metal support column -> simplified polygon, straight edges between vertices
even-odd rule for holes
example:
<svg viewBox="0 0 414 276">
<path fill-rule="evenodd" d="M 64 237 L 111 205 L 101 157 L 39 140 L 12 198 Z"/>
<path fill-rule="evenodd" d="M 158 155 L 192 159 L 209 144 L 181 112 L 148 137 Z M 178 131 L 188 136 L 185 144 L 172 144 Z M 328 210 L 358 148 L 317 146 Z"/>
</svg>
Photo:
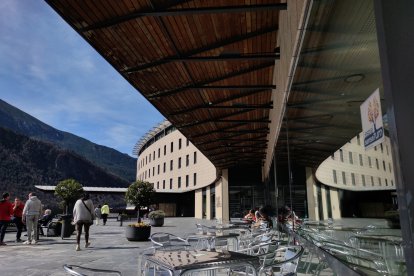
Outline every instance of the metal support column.
<svg viewBox="0 0 414 276">
<path fill-rule="evenodd" d="M 414 70 L 414 33 L 412 29 L 414 25 L 414 1 L 410 0 L 391 1 L 387 0 L 375 0 L 374 4 L 378 39 L 382 76 L 386 102 L 390 136 L 392 147 L 400 217 L 408 275 L 414 275 L 414 248 L 413 244 L 414 228 L 414 145 L 414 127 L 412 121 L 414 117 L 414 80 L 413 76 Z"/>
</svg>

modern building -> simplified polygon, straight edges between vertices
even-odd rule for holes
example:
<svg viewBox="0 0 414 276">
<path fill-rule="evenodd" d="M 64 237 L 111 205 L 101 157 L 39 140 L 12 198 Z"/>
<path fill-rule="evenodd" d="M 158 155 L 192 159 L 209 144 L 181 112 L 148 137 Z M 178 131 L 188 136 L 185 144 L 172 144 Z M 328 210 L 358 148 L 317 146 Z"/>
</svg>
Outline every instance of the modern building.
<svg viewBox="0 0 414 276">
<path fill-rule="evenodd" d="M 243 1 L 219 1 L 205 0 L 183 1 L 164 1 L 122 0 L 114 2 L 46 0 L 49 4 L 133 86 L 161 112 L 215 167 L 222 186 L 219 197 L 215 189 L 216 218 L 228 219 L 233 210 L 243 211 L 247 205 L 268 204 L 275 206 L 289 205 L 311 218 L 317 210 L 311 205 L 321 201 L 307 202 L 307 188 L 319 165 L 361 131 L 360 104 L 379 88 L 381 109 L 387 114 L 393 161 L 393 169 L 408 272 L 414 274 L 414 201 L 414 170 L 414 131 L 411 120 L 414 116 L 413 78 L 414 64 L 413 1 L 361 0 L 319 0 Z M 342 186 L 342 169 L 338 168 L 337 183 Z M 352 186 L 352 174 L 345 177 L 347 185 Z M 382 188 L 386 178 L 381 178 Z"/>
</svg>

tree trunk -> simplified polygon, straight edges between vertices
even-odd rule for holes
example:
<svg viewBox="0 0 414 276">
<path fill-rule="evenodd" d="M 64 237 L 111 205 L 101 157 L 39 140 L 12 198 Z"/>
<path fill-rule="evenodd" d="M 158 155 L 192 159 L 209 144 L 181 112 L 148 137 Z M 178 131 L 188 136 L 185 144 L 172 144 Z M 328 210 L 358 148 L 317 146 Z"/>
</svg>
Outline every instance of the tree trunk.
<svg viewBox="0 0 414 276">
<path fill-rule="evenodd" d="M 140 207 L 137 207 L 137 215 L 138 223 L 142 222 L 141 221 L 140 214 Z"/>
</svg>

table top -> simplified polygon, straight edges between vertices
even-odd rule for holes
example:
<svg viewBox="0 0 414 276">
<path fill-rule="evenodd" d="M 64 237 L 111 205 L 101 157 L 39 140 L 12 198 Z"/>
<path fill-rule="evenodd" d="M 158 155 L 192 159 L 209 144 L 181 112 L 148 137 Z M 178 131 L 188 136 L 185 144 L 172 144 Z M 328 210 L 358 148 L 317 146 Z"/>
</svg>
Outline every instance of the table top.
<svg viewBox="0 0 414 276">
<path fill-rule="evenodd" d="M 187 238 L 191 237 L 192 238 L 230 238 L 235 238 L 239 236 L 239 234 L 237 233 L 220 233 L 209 232 L 205 233 L 192 233 L 187 235 Z"/>
<path fill-rule="evenodd" d="M 157 251 L 152 255 L 146 256 L 146 259 L 169 270 L 174 271 L 195 269 L 216 266 L 247 263 L 252 264 L 260 262 L 258 256 L 253 256 L 231 251 L 215 251 L 193 250 L 180 250 L 178 251 Z"/>
</svg>

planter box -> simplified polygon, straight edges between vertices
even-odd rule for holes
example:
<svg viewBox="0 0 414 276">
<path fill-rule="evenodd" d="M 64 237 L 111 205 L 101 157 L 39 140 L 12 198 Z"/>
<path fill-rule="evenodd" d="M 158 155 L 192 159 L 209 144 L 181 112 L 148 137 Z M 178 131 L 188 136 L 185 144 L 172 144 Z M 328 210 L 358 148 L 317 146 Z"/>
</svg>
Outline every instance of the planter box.
<svg viewBox="0 0 414 276">
<path fill-rule="evenodd" d="M 126 229 L 125 235 L 128 241 L 147 241 L 149 238 L 151 234 L 151 227 L 135 227 L 127 226 Z"/>
<path fill-rule="evenodd" d="M 153 219 L 150 219 L 150 224 L 151 226 L 158 227 L 163 226 L 164 222 L 164 218 L 157 218 Z"/>
</svg>

